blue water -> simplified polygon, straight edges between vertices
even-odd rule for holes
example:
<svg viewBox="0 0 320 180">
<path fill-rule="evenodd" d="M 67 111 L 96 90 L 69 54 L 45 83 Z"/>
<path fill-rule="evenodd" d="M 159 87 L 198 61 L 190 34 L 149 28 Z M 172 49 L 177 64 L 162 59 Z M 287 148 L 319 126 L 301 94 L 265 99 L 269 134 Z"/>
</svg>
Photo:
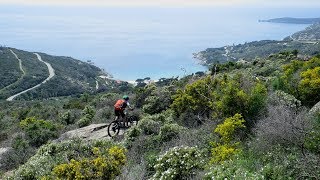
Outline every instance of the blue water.
<svg viewBox="0 0 320 180">
<path fill-rule="evenodd" d="M 270 39 L 279 40 L 297 31 L 304 29 L 307 25 L 274 24 L 270 23 L 259 23 L 258 19 L 265 19 L 288 16 L 297 17 L 320 17 L 319 8 L 309 9 L 288 9 L 240 8 L 79 8 L 7 6 L 0 8 L 0 44 L 25 50 L 43 52 L 54 55 L 70 56 L 84 61 L 91 60 L 97 66 L 104 69 L 116 78 L 126 80 L 134 80 L 138 78 L 150 77 L 154 79 L 165 77 L 179 76 L 206 69 L 198 64 L 196 60 L 192 58 L 192 53 L 200 51 L 210 47 L 220 47 L 225 45 L 236 44 L 257 40 Z"/>
</svg>

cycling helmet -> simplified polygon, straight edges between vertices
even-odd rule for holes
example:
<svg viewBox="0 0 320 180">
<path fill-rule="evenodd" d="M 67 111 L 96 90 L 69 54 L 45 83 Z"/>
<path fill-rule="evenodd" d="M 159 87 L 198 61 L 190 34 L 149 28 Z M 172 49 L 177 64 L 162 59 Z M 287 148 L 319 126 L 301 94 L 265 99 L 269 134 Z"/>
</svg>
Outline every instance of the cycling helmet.
<svg viewBox="0 0 320 180">
<path fill-rule="evenodd" d="M 129 100 L 129 97 L 126 95 L 124 95 L 123 98 L 125 100 Z"/>
</svg>

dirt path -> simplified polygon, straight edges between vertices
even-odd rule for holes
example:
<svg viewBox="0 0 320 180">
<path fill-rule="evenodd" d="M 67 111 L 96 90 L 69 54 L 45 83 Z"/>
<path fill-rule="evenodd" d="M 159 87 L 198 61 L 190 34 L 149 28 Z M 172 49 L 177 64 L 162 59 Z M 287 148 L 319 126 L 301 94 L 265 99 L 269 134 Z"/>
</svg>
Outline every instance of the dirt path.
<svg viewBox="0 0 320 180">
<path fill-rule="evenodd" d="M 39 84 L 33 87 L 23 91 L 12 96 L 7 99 L 7 101 L 11 101 L 18 96 L 25 93 L 38 87 L 42 84 L 45 83 L 55 76 L 55 74 L 54 70 L 51 65 L 51 64 L 48 63 L 42 60 L 41 56 L 37 53 L 33 53 L 37 56 L 38 60 L 44 63 L 45 63 L 48 68 L 49 73 L 49 77 Z"/>
<path fill-rule="evenodd" d="M 20 60 L 16 54 L 15 54 L 13 50 L 10 49 L 10 51 L 15 57 L 19 62 L 19 66 L 20 70 L 22 73 L 21 77 L 17 79 L 18 80 L 13 83 L 5 87 L 0 90 L 1 91 L 8 88 L 16 83 L 24 77 L 26 73 L 25 72 L 23 68 L 21 58 Z"/>
<path fill-rule="evenodd" d="M 14 52 L 14 51 L 10 49 L 11 52 L 16 58 L 19 62 L 19 66 L 21 71 L 23 74 L 21 78 L 26 74 L 22 66 L 22 62 L 20 58 L 18 58 L 18 57 Z"/>
</svg>

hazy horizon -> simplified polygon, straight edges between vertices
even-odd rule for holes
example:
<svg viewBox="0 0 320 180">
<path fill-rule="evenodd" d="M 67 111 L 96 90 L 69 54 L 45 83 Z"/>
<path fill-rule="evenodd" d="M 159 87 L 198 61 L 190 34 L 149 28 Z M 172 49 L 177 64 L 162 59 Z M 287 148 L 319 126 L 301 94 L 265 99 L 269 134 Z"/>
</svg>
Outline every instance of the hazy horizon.
<svg viewBox="0 0 320 180">
<path fill-rule="evenodd" d="M 144 7 L 148 6 L 159 7 L 209 7 L 226 6 L 230 7 L 249 6 L 275 7 L 279 8 L 300 7 L 320 7 L 320 2 L 317 0 L 308 0 L 308 2 L 299 0 L 0 0 L 0 4 L 13 5 L 22 5 L 37 6 L 41 5 L 56 6 L 69 6 L 71 7 L 80 6 L 89 7 L 87 6 L 100 7 Z"/>
</svg>

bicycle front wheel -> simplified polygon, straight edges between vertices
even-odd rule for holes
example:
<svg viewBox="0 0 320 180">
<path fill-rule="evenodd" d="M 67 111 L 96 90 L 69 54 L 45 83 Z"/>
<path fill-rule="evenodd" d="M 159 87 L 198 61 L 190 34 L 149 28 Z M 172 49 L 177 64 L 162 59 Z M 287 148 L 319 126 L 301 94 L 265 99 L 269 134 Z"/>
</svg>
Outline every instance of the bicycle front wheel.
<svg viewBox="0 0 320 180">
<path fill-rule="evenodd" d="M 118 134 L 120 130 L 120 123 L 118 121 L 114 121 L 110 123 L 108 127 L 108 134 L 110 137 L 114 137 L 114 136 L 118 135 Z"/>
<path fill-rule="evenodd" d="M 138 118 L 134 116 L 131 116 L 127 118 L 127 122 L 129 127 L 132 126 L 133 126 L 138 124 Z"/>
</svg>

